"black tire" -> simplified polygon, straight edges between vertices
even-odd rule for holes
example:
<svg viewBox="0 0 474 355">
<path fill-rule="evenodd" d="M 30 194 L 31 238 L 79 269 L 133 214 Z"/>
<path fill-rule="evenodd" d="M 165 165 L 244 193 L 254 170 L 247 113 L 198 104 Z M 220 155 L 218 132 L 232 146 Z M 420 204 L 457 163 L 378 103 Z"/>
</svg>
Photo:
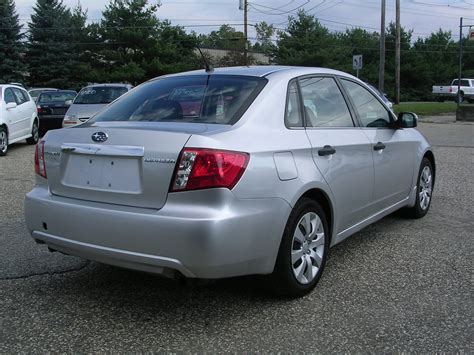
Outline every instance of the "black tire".
<svg viewBox="0 0 474 355">
<path fill-rule="evenodd" d="M 7 155 L 8 147 L 8 133 L 5 127 L 0 127 L 0 140 L 4 140 L 4 142 L 0 142 L 0 143 L 3 147 L 0 146 L 0 156 L 3 156 Z"/>
<path fill-rule="evenodd" d="M 455 102 L 458 103 L 463 103 L 464 101 L 464 94 L 465 93 L 461 92 L 460 93 L 456 95 L 456 97 Z"/>
<path fill-rule="evenodd" d="M 432 199 L 432 195 L 434 184 L 434 177 L 435 177 L 432 164 L 431 164 L 430 160 L 425 157 L 421 162 L 419 172 L 417 177 L 416 196 L 416 200 L 414 206 L 405 210 L 407 217 L 413 218 L 418 219 L 416 218 L 421 218 L 425 216 L 429 210 Z M 422 188 L 420 187 L 421 177 L 423 171 L 425 167 L 429 167 L 431 174 L 431 191 L 429 200 L 428 205 L 424 208 L 422 208 L 421 203 L 420 195 Z"/>
<path fill-rule="evenodd" d="M 31 137 L 26 139 L 27 144 L 32 145 L 37 144 L 39 140 L 39 127 L 38 120 L 35 120 L 32 127 L 32 135 Z"/>
<path fill-rule="evenodd" d="M 290 215 L 284 231 L 273 273 L 270 275 L 269 280 L 272 291 L 279 295 L 291 297 L 300 297 L 305 295 L 312 291 L 321 277 L 326 262 L 329 245 L 329 231 L 325 214 L 320 204 L 313 200 L 308 198 L 302 198 L 294 208 Z M 293 266 L 298 264 L 298 260 L 294 265 L 291 260 L 294 242 L 293 237 L 301 219 L 310 212 L 315 213 L 321 221 L 324 232 L 324 243 L 320 266 L 311 282 L 304 284 L 297 280 L 293 270 Z"/>
</svg>

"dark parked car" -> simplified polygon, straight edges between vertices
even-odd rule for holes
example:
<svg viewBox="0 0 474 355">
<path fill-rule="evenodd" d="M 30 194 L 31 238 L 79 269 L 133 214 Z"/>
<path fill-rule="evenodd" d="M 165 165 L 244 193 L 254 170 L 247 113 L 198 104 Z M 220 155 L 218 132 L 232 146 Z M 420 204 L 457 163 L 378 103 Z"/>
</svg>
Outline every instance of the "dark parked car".
<svg viewBox="0 0 474 355">
<path fill-rule="evenodd" d="M 40 132 L 43 134 L 50 129 L 62 128 L 62 123 L 64 116 L 70 105 L 65 102 L 73 99 L 78 94 L 72 90 L 60 90 L 58 91 L 47 91 L 40 94 L 37 100 L 37 111 L 40 122 Z"/>
</svg>

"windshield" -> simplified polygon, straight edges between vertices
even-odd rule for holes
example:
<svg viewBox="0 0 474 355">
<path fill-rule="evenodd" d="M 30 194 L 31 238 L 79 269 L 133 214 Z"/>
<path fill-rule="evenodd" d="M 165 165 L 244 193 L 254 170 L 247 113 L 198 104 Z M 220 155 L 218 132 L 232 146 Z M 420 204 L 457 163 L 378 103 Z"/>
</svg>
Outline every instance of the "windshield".
<svg viewBox="0 0 474 355">
<path fill-rule="evenodd" d="M 237 122 L 267 82 L 267 79 L 255 77 L 243 76 L 215 75 L 201 76 L 193 75 L 166 78 L 152 81 L 139 86 L 94 117 L 90 122 L 105 121 L 140 121 L 209 123 L 218 124 L 233 124 Z"/>
<path fill-rule="evenodd" d="M 40 95 L 38 99 L 38 103 L 62 102 L 64 103 L 65 101 L 69 100 L 73 100 L 76 95 L 76 93 L 72 91 L 58 91 L 56 92 L 44 92 Z"/>
<path fill-rule="evenodd" d="M 77 96 L 73 104 L 107 104 L 113 101 L 128 91 L 126 87 L 97 86 L 98 87 L 87 87 L 82 89 Z"/>
</svg>

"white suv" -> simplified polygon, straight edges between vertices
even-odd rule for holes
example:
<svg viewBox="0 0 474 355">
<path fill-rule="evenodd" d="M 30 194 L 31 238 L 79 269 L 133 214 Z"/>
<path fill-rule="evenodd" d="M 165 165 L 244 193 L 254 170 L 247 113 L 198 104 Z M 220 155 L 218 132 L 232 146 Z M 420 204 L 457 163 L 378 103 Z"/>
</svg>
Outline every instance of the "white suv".
<svg viewBox="0 0 474 355">
<path fill-rule="evenodd" d="M 25 89 L 18 85 L 0 85 L 0 156 L 7 155 L 8 145 L 26 139 L 28 144 L 37 144 L 39 137 L 39 122 L 35 103 Z"/>
</svg>

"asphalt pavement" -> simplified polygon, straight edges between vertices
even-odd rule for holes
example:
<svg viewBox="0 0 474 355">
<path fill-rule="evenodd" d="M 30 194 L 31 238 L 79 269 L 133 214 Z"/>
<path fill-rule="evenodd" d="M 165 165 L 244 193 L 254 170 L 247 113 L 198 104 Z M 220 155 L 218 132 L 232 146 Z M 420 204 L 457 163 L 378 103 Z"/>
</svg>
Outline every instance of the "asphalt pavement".
<svg viewBox="0 0 474 355">
<path fill-rule="evenodd" d="M 309 296 L 291 301 L 268 295 L 261 277 L 248 277 L 222 280 L 208 286 L 192 286 L 146 274 L 124 270 L 47 251 L 46 247 L 34 243 L 26 230 L 23 214 L 23 197 L 34 185 L 33 147 L 22 143 L 11 146 L 8 156 L 0 158 L 0 344 L 0 353 L 33 352 L 87 352 L 214 351 L 397 352 L 450 352 L 473 353 L 473 239 L 474 225 L 473 202 L 474 125 L 458 123 L 437 124 L 421 123 L 419 128 L 431 141 L 434 146 L 437 162 L 437 178 L 431 210 L 425 218 L 418 220 L 407 219 L 400 213 L 395 213 L 372 225 L 331 249 L 326 269 L 316 289 Z"/>
</svg>

